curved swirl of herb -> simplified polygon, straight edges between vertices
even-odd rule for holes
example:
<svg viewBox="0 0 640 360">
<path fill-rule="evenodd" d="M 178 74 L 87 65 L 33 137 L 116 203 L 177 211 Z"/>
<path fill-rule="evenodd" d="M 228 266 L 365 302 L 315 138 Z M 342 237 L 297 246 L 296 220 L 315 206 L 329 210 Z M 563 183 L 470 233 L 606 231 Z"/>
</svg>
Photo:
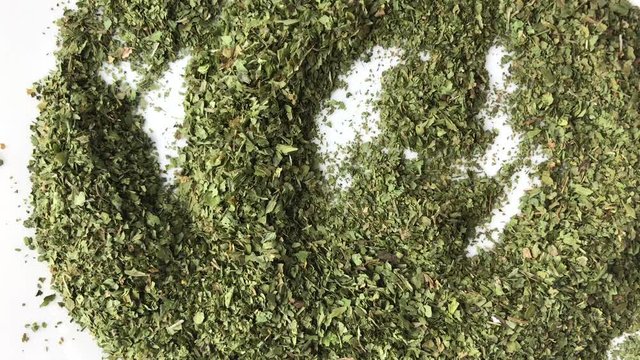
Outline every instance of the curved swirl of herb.
<svg viewBox="0 0 640 360">
<path fill-rule="evenodd" d="M 621 1 L 333 1 L 242 0 L 238 1 L 82 0 L 60 20 L 61 42 L 56 70 L 36 86 L 42 112 L 34 126 L 34 155 L 31 163 L 34 212 L 29 223 L 38 229 L 34 243 L 54 274 L 54 282 L 73 318 L 90 330 L 111 358 L 153 359 L 270 358 L 375 358 L 586 359 L 603 358 L 610 340 L 635 324 L 640 286 L 638 259 L 640 80 L 638 57 L 640 12 Z M 526 195 L 521 214 L 508 227 L 502 243 L 494 252 L 467 259 L 464 250 L 476 224 L 489 213 L 512 169 L 505 169 L 497 180 L 474 177 L 454 182 L 452 161 L 479 153 L 492 137 L 475 119 L 485 96 L 487 77 L 482 59 L 497 37 L 513 54 L 513 77 L 520 86 L 513 98 L 512 126 L 525 133 L 525 152 L 542 145 L 549 160 L 539 168 L 544 185 Z M 349 61 L 376 43 L 406 48 L 408 61 L 385 75 L 380 139 L 351 153 L 354 181 L 351 190 L 335 195 L 318 170 L 314 117 Z M 129 58 L 146 72 L 146 85 L 185 48 L 194 56 L 187 72 L 186 119 L 179 133 L 189 141 L 177 160 L 181 172 L 170 190 L 164 187 L 150 141 L 136 112 L 141 93 L 106 83 L 97 75 L 103 63 Z M 400 154 L 380 150 L 390 145 L 420 149 L 429 161 L 407 163 Z M 425 49 L 433 55 L 428 65 L 410 60 Z"/>
</svg>

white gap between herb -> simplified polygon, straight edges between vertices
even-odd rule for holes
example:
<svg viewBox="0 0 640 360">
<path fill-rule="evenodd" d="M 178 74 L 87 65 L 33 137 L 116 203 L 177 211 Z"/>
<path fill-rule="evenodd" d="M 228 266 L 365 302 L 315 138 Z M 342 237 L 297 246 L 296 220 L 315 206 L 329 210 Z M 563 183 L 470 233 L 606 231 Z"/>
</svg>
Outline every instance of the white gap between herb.
<svg viewBox="0 0 640 360">
<path fill-rule="evenodd" d="M 476 228 L 476 237 L 472 240 L 467 248 L 467 257 L 475 257 L 482 250 L 490 250 L 494 248 L 504 230 L 513 217 L 517 216 L 520 212 L 520 207 L 522 200 L 528 191 L 535 187 L 540 186 L 540 181 L 538 177 L 534 176 L 535 168 L 547 159 L 539 150 L 529 159 L 532 165 L 524 167 L 515 173 L 511 178 L 506 201 L 492 211 L 490 220 L 486 223 Z"/>
<path fill-rule="evenodd" d="M 610 360 L 625 360 L 618 356 L 614 357 L 612 353 L 613 351 L 617 349 L 625 342 L 630 338 L 633 337 L 640 336 L 640 331 L 630 333 L 626 333 L 618 337 L 611 340 L 610 346 L 608 351 L 607 352 L 607 359 Z M 640 3 L 640 0 L 638 0 L 638 3 Z"/>
<path fill-rule="evenodd" d="M 488 131 L 496 131 L 497 135 L 486 153 L 481 156 L 478 163 L 482 175 L 489 177 L 495 177 L 503 167 L 513 162 L 521 144 L 522 139 L 521 134 L 515 133 L 509 124 L 510 118 L 506 104 L 506 100 L 517 88 L 515 84 L 509 82 L 511 64 L 504 61 L 508 54 L 503 46 L 492 46 L 486 57 L 485 67 L 489 75 L 489 91 L 487 101 L 479 116 L 484 120 L 484 129 Z M 467 257 L 477 256 L 480 251 L 493 250 L 511 219 L 519 214 L 522 200 L 528 191 L 540 185 L 539 177 L 534 176 L 535 168 L 546 160 L 540 149 L 529 159 L 532 165 L 523 167 L 511 177 L 505 201 L 492 211 L 490 220 L 476 227 L 476 236 L 470 242 L 467 248 Z"/>
<path fill-rule="evenodd" d="M 187 145 L 186 139 L 175 139 L 176 129 L 183 123 L 185 114 L 183 105 L 185 94 L 184 75 L 191 56 L 185 56 L 169 65 L 169 69 L 156 82 L 156 88 L 144 93 L 138 113 L 145 119 L 143 129 L 154 143 L 161 172 L 168 184 L 175 182 L 175 172 L 180 169 L 169 169 L 171 159 L 178 157 L 179 149 Z M 104 81 L 110 85 L 118 81 L 122 81 L 130 87 L 135 90 L 142 77 L 139 73 L 131 69 L 131 64 L 127 62 L 122 62 L 117 65 L 107 63 L 103 64 L 100 74 Z"/>
<path fill-rule="evenodd" d="M 485 66 L 489 76 L 489 90 L 486 102 L 479 116 L 483 121 L 483 126 L 486 131 L 496 131 L 497 135 L 487 151 L 479 161 L 479 166 L 486 177 L 493 177 L 497 175 L 502 167 L 513 161 L 521 142 L 521 136 L 515 133 L 509 124 L 509 115 L 505 106 L 506 97 L 511 94 L 516 90 L 515 84 L 508 82 L 510 63 L 503 63 L 504 58 L 508 55 L 504 47 L 498 46 L 494 46 L 490 48 L 486 57 Z"/>
<path fill-rule="evenodd" d="M 380 134 L 378 123 L 380 118 L 380 112 L 374 107 L 382 92 L 382 77 L 384 72 L 400 64 L 403 50 L 396 48 L 384 48 L 376 45 L 371 51 L 371 57 L 367 60 L 359 60 L 354 63 L 346 75 L 342 75 L 338 78 L 347 84 L 346 88 L 339 88 L 333 91 L 330 97 L 331 101 L 323 106 L 316 120 L 320 136 L 315 141 L 319 146 L 319 150 L 326 162 L 320 163 L 320 169 L 327 177 L 337 175 L 337 170 L 347 158 L 348 146 L 359 141 L 363 143 L 369 142 Z M 348 175 L 337 178 L 338 186 L 343 189 L 349 188 L 352 180 Z"/>
</svg>

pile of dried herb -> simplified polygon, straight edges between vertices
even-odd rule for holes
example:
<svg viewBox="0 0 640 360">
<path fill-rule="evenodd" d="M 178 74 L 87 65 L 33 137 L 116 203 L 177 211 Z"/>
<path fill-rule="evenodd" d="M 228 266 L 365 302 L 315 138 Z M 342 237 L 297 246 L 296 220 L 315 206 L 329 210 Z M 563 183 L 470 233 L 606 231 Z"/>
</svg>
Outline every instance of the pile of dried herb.
<svg viewBox="0 0 640 360">
<path fill-rule="evenodd" d="M 38 229 L 33 243 L 51 267 L 55 284 L 73 318 L 91 331 L 109 356 L 115 359 L 309 358 L 604 359 L 611 340 L 637 323 L 640 291 L 639 244 L 640 182 L 640 57 L 640 12 L 620 0 L 485 0 L 404 1 L 394 0 L 329 1 L 241 0 L 236 1 L 82 0 L 62 18 L 57 68 L 35 87 L 42 111 L 35 125 L 32 170 L 34 214 L 28 223 Z M 488 88 L 483 56 L 496 41 L 512 51 L 513 81 L 519 85 L 510 110 L 514 127 L 525 134 L 521 159 L 540 145 L 549 159 L 538 169 L 545 185 L 528 193 L 519 216 L 512 221 L 495 251 L 468 259 L 464 252 L 476 226 L 503 196 L 504 183 L 519 165 L 505 169 L 495 180 L 472 175 L 457 182 L 452 162 L 480 154 L 493 137 L 476 119 Z M 340 75 L 358 55 L 378 44 L 404 48 L 406 62 L 385 74 L 380 138 L 351 151 L 353 183 L 349 191 L 338 192 L 318 169 L 315 117 Z M 182 169 L 175 184 L 164 186 L 149 137 L 142 130 L 143 119 L 136 111 L 142 90 L 185 50 L 193 56 L 187 72 L 186 118 L 179 134 L 189 142 L 175 162 Z M 120 62 L 127 59 L 147 74 L 138 90 L 105 83 L 98 74 L 104 62 Z M 409 146 L 421 154 L 421 161 L 406 161 L 399 150 Z M 417 61 L 422 50 L 432 54 L 429 62 Z"/>
</svg>

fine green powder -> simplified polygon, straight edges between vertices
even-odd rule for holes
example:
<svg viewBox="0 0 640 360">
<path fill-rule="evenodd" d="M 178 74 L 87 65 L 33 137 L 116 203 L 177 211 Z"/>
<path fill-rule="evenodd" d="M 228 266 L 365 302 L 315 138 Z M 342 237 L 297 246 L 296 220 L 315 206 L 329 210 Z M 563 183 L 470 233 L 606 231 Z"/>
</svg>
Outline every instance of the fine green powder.
<svg viewBox="0 0 640 360">
<path fill-rule="evenodd" d="M 91 331 L 111 359 L 604 359 L 612 339 L 637 326 L 640 297 L 640 146 L 640 11 L 621 0 L 444 0 L 440 1 L 350 0 L 287 1 L 283 0 L 82 0 L 60 20 L 60 47 L 56 69 L 34 87 L 42 112 L 33 126 L 34 152 L 30 165 L 34 211 L 28 224 L 38 229 L 33 243 L 52 270 L 54 284 L 74 320 Z M 319 169 L 316 115 L 353 61 L 376 45 L 404 48 L 403 63 L 384 73 L 379 138 L 349 150 L 346 171 L 354 178 L 349 189 L 341 192 Z M 483 154 L 495 136 L 477 120 L 489 88 L 484 60 L 490 47 L 499 43 L 510 52 L 512 80 L 519 87 L 509 99 L 510 125 L 524 136 L 517 160 L 493 179 L 470 174 L 460 181 L 454 163 Z M 144 120 L 137 111 L 144 90 L 185 51 L 193 56 L 186 72 L 185 120 L 178 134 L 189 143 L 173 162 L 180 170 L 175 183 L 165 186 L 151 140 L 143 130 Z M 511 220 L 495 250 L 469 258 L 465 250 L 478 226 L 505 197 L 504 186 L 537 148 L 548 160 L 535 168 L 543 182 L 523 198 L 520 215 Z M 98 75 L 104 63 L 130 62 L 145 75 L 136 91 L 116 81 L 109 85 Z M 415 149 L 423 160 L 407 161 L 397 149 Z M 632 342 L 624 348 L 632 359 L 640 354 Z M 428 62 L 419 60 L 423 51 L 432 55 Z"/>
</svg>

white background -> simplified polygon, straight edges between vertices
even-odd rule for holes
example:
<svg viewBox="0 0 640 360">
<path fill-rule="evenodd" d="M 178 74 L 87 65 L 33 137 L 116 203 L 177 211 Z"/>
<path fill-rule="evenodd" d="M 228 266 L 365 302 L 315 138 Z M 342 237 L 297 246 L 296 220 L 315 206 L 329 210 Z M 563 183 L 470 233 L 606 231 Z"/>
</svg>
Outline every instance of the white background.
<svg viewBox="0 0 640 360">
<path fill-rule="evenodd" d="M 66 312 L 55 303 L 61 298 L 44 308 L 39 307 L 43 297 L 52 293 L 48 286 L 50 275 L 45 265 L 37 261 L 35 252 L 25 248 L 22 238 L 33 233 L 22 226 L 22 222 L 27 216 L 30 185 L 27 167 L 31 151 L 29 126 L 37 115 L 36 102 L 27 95 L 26 90 L 34 82 L 45 76 L 54 66 L 55 35 L 57 30 L 53 23 L 62 13 L 62 7 L 58 6 L 56 0 L 0 0 L 0 143 L 6 144 L 6 149 L 0 151 L 0 157 L 5 163 L 0 169 L 0 285 L 0 359 L 15 360 L 89 360 L 101 358 L 101 352 L 87 331 L 82 332 L 71 322 Z M 35 333 L 25 328 L 25 324 L 35 322 L 48 322 L 48 327 Z M 46 278 L 43 284 L 43 296 L 35 297 L 40 277 Z M 26 332 L 30 339 L 26 344 L 21 342 L 22 334 Z M 640 6 L 640 0 L 631 0 L 635 5 Z M 65 342 L 59 344 L 61 337 Z"/>
<path fill-rule="evenodd" d="M 100 350 L 87 332 L 80 332 L 77 326 L 71 323 L 66 311 L 58 306 L 59 297 L 47 307 L 39 308 L 43 297 L 52 293 L 48 285 L 51 278 L 46 266 L 35 259 L 36 253 L 25 248 L 23 237 L 33 233 L 24 229 L 22 222 L 27 216 L 27 198 L 30 191 L 29 174 L 27 168 L 31 150 L 29 125 L 37 115 L 36 101 L 27 96 L 26 90 L 34 82 L 44 77 L 54 66 L 55 36 L 57 29 L 53 22 L 62 15 L 62 8 L 57 6 L 57 0 L 0 0 L 0 142 L 5 144 L 6 148 L 0 151 L 0 157 L 5 163 L 0 169 L 0 289 L 0 360 L 90 360 L 102 358 Z M 24 325 L 35 321 L 48 323 L 48 327 L 34 333 Z M 35 298 L 39 277 L 46 277 L 42 296 Z M 31 338 L 26 344 L 21 341 L 24 332 Z M 61 337 L 65 342 L 59 344 Z M 57 328 L 56 323 L 62 321 Z M 16 248 L 23 250 L 16 252 Z"/>
</svg>

